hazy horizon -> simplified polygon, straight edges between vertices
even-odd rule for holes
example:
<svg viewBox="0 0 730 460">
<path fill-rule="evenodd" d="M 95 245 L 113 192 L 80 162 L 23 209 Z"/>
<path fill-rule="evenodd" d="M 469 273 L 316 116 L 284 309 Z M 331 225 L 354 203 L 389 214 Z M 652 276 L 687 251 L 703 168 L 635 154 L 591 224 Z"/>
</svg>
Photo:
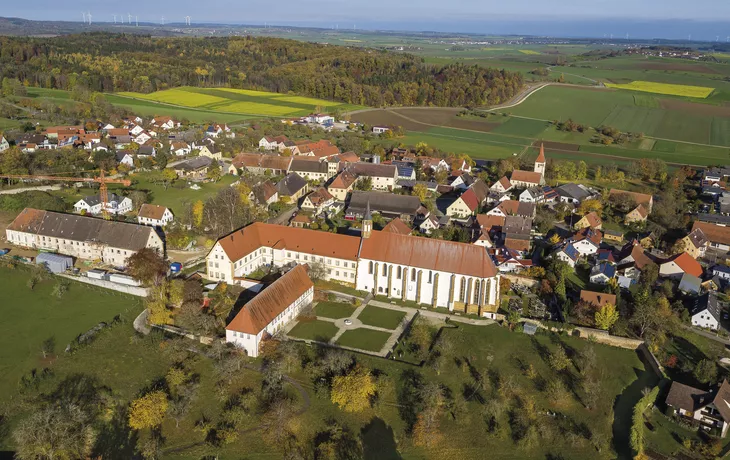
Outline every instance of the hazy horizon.
<svg viewBox="0 0 730 460">
<path fill-rule="evenodd" d="M 93 23 L 113 23 L 115 14 L 117 19 L 138 16 L 140 22 L 160 24 L 164 15 L 166 23 L 184 23 L 186 16 L 190 16 L 193 24 L 270 25 L 300 27 L 408 31 L 431 31 L 440 32 L 601 38 L 612 34 L 616 37 L 652 38 L 685 39 L 691 34 L 693 39 L 725 42 L 730 36 L 730 2 L 723 0 L 697 0 L 691 3 L 683 0 L 597 0 L 589 4 L 581 0 L 513 0 L 507 4 L 490 1 L 454 0 L 446 3 L 429 0 L 396 3 L 383 0 L 372 0 L 366 3 L 345 4 L 331 0 L 313 0 L 306 2 L 282 0 L 273 9 L 268 1 L 252 0 L 245 5 L 231 0 L 212 1 L 201 10 L 199 3 L 187 0 L 147 2 L 130 0 L 122 6 L 102 5 L 92 0 L 78 0 L 71 6 L 48 0 L 39 0 L 31 5 L 17 2 L 4 7 L 0 15 L 35 20 L 82 21 L 82 13 L 91 12 Z"/>
</svg>

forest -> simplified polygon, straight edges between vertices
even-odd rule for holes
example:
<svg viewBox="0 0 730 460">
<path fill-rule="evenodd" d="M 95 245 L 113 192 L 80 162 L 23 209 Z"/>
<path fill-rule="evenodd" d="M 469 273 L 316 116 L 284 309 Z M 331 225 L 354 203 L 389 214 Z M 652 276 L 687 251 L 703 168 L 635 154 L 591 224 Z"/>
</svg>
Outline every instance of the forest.
<svg viewBox="0 0 730 460">
<path fill-rule="evenodd" d="M 461 106 L 472 107 L 502 103 L 516 94 L 523 84 L 522 74 L 475 65 L 451 64 L 442 66 L 427 64 L 421 58 L 408 54 L 302 42 L 268 37 L 180 38 L 155 38 L 147 36 L 101 33 L 90 33 L 55 37 L 0 37 L 0 78 L 17 78 L 27 86 L 71 90 L 79 86 L 98 92 L 132 91 L 146 93 L 182 86 L 215 87 L 219 86 L 289 93 L 376 107 L 389 106 Z"/>
</svg>

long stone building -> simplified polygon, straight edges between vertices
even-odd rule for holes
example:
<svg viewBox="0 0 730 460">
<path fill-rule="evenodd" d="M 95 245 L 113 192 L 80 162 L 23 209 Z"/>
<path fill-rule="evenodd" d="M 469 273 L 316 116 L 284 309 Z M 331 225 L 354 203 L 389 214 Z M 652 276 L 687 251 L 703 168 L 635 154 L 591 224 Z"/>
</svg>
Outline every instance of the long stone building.
<svg viewBox="0 0 730 460">
<path fill-rule="evenodd" d="M 499 273 L 484 247 L 473 245 L 372 230 L 372 221 L 366 216 L 361 237 L 327 233 L 312 230 L 261 223 L 254 223 L 220 239 L 207 256 L 207 274 L 210 279 L 233 283 L 262 266 L 283 266 L 291 264 L 321 264 L 325 270 L 324 279 L 345 283 L 357 289 L 392 298 L 485 315 L 495 311 L 499 301 Z"/>
<path fill-rule="evenodd" d="M 126 267 L 128 258 L 143 248 L 151 248 L 164 256 L 164 242 L 154 228 L 135 224 L 111 221 L 90 217 L 26 208 L 15 219 L 6 229 L 6 237 L 9 243 L 28 248 L 51 251 L 81 259 L 96 260 L 117 267 Z"/>
</svg>

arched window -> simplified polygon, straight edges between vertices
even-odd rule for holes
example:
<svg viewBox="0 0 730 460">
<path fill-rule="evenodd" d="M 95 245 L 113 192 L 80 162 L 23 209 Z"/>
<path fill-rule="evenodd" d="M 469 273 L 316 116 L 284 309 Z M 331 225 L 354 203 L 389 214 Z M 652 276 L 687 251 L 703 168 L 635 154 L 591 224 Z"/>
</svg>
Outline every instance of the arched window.
<svg viewBox="0 0 730 460">
<path fill-rule="evenodd" d="M 413 268 L 411 270 L 411 281 L 414 282 L 416 281 L 416 270 L 417 269 Z"/>
<path fill-rule="evenodd" d="M 399 281 L 402 277 L 402 267 L 398 266 L 397 269 L 397 278 Z"/>
<path fill-rule="evenodd" d="M 478 305 L 479 303 L 481 291 L 480 286 L 481 288 L 481 282 L 480 280 L 476 280 L 474 284 L 474 288 L 473 303 Z"/>
<path fill-rule="evenodd" d="M 371 260 L 369 263 L 369 274 L 373 274 L 373 263 Z"/>
<path fill-rule="evenodd" d="M 386 276 L 388 275 L 388 266 L 389 265 L 385 264 L 383 266 L 383 275 Z"/>
<path fill-rule="evenodd" d="M 429 271 L 428 278 L 428 282 L 430 285 L 433 281 L 433 272 L 431 271 Z"/>
<path fill-rule="evenodd" d="M 459 298 L 460 302 L 464 302 L 466 301 L 465 296 L 466 298 L 466 278 L 462 278 L 461 280 L 460 289 L 460 293 Z"/>
</svg>

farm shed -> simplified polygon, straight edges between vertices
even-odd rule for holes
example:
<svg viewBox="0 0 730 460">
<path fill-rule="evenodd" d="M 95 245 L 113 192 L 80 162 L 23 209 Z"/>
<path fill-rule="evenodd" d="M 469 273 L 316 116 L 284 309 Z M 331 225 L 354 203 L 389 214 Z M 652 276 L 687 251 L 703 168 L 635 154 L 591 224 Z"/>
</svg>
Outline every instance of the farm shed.
<svg viewBox="0 0 730 460">
<path fill-rule="evenodd" d="M 73 267 L 73 259 L 70 257 L 52 253 L 39 253 L 35 260 L 35 264 L 44 264 L 52 273 L 61 273 Z"/>
</svg>

